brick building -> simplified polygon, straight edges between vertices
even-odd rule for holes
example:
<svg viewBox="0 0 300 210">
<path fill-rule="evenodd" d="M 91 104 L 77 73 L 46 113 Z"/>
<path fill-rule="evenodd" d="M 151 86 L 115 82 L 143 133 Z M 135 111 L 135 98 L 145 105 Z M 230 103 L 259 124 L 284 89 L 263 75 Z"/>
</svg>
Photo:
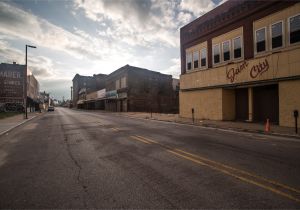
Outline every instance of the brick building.
<svg viewBox="0 0 300 210">
<path fill-rule="evenodd" d="M 73 81 L 73 93 L 72 91 L 73 97 L 73 106 L 77 108 L 84 108 L 84 100 L 86 100 L 86 95 L 98 90 L 103 89 L 105 85 L 105 79 L 106 75 L 104 74 L 99 74 L 91 76 L 84 76 L 77 74 L 76 74 L 72 81 Z"/>
<path fill-rule="evenodd" d="M 110 111 L 116 111 L 120 112 L 125 111 L 137 111 L 170 112 L 178 113 L 178 107 L 179 81 L 175 79 L 172 79 L 172 76 L 149 70 L 132 66 L 126 65 L 108 75 L 97 74 L 92 77 L 81 76 L 77 74 L 73 80 L 73 103 L 77 104 L 77 108 L 92 109 L 100 109 Z"/>
<path fill-rule="evenodd" d="M 34 111 L 39 110 L 40 106 L 39 107 L 40 102 L 39 98 L 40 94 L 39 92 L 40 90 L 40 86 L 38 80 L 33 76 L 35 75 L 27 75 L 27 106 L 30 112 Z"/>
<path fill-rule="evenodd" d="M 24 87 L 24 85 L 23 87 L 24 81 L 25 65 L 19 65 L 15 63 L 11 64 L 1 63 L 0 66 L 0 104 L 3 106 L 8 103 L 23 105 L 24 101 L 24 90 L 23 92 Z"/>
<path fill-rule="evenodd" d="M 106 79 L 106 94 L 105 109 L 109 111 L 138 111 L 169 112 L 175 112 L 179 108 L 176 104 L 175 92 L 172 85 L 172 76 L 149 70 L 128 65 L 126 65 L 108 75 Z"/>
<path fill-rule="evenodd" d="M 192 117 L 192 108 L 197 119 L 225 120 L 238 120 L 262 122 L 267 119 L 282 126 L 294 126 L 293 112 L 300 109 L 300 58 L 300 1 L 240 1 L 230 0 L 180 29 L 181 53 L 180 102 L 180 116 L 185 117 Z"/>
</svg>

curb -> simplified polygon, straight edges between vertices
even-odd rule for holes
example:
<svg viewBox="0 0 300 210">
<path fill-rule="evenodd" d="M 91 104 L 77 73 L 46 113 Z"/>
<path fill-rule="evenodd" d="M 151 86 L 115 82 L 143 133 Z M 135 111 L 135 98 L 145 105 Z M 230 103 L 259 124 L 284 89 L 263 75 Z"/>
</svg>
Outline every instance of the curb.
<svg viewBox="0 0 300 210">
<path fill-rule="evenodd" d="M 267 133 L 263 131 L 259 130 L 251 130 L 240 128 L 224 128 L 216 126 L 204 125 L 199 125 L 187 122 L 174 121 L 168 120 L 163 120 L 152 118 L 148 117 L 150 118 L 136 117 L 131 115 L 121 114 L 113 112 L 102 112 L 105 113 L 110 113 L 115 115 L 116 116 L 121 116 L 136 119 L 146 120 L 161 121 L 159 122 L 174 123 L 184 125 L 194 126 L 203 128 L 218 129 L 216 130 L 230 131 L 248 133 L 253 133 L 257 134 L 270 136 L 285 137 L 295 139 L 297 142 L 300 141 L 300 135 L 296 135 L 277 133 L 272 133 L 274 132 Z M 95 112 L 88 110 L 82 110 L 74 109 L 77 111 L 83 111 L 89 113 L 102 113 L 100 112 Z"/>
<path fill-rule="evenodd" d="M 35 116 L 20 123 L 4 131 L 0 133 L 0 137 L 5 134 L 18 127 L 30 121 L 39 116 L 41 115 L 36 115 L 38 116 Z"/>
<path fill-rule="evenodd" d="M 300 141 L 300 136 L 298 135 L 294 135 L 278 133 L 272 133 L 274 132 L 267 133 L 263 131 L 259 130 L 252 130 L 237 128 L 224 128 L 216 126 L 202 125 L 192 124 L 194 123 L 183 122 L 177 121 L 163 120 L 152 118 L 146 118 L 136 117 L 129 115 L 115 114 L 119 116 L 124 116 L 130 118 L 136 119 L 151 120 L 156 121 L 173 123 L 187 125 L 199 127 L 204 128 L 208 128 L 220 130 L 231 131 L 249 133 L 254 133 L 262 135 L 275 136 L 280 137 L 284 137 L 296 139 Z"/>
</svg>

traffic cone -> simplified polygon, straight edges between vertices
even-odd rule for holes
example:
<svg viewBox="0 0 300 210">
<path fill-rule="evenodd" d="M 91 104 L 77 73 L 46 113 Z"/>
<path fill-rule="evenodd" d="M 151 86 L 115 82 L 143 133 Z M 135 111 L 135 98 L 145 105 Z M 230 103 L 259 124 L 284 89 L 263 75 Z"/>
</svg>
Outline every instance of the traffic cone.
<svg viewBox="0 0 300 210">
<path fill-rule="evenodd" d="M 270 126 L 269 119 L 267 119 L 265 126 L 265 132 L 270 132 Z"/>
</svg>

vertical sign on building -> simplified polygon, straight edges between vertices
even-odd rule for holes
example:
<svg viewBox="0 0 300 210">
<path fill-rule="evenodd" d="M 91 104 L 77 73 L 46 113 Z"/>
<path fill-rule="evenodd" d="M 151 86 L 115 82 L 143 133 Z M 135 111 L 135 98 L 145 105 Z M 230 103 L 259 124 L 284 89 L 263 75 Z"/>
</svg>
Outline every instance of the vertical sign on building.
<svg viewBox="0 0 300 210">
<path fill-rule="evenodd" d="M 23 104 L 23 79 L 25 66 L 23 65 L 11 64 L 0 64 L 0 102 L 1 104 L 12 103 Z"/>
</svg>

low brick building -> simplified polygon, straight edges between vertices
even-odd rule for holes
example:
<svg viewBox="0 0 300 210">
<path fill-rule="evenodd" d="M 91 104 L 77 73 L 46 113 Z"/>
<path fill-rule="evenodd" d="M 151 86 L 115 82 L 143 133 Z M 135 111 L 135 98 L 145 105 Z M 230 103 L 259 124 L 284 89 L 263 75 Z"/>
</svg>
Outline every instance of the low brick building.
<svg viewBox="0 0 300 210">
<path fill-rule="evenodd" d="M 104 74 L 99 74 L 91 76 L 84 76 L 77 74 L 76 74 L 72 81 L 73 81 L 73 93 L 72 91 L 73 97 L 73 106 L 77 108 L 84 108 L 84 100 L 86 100 L 86 95 L 93 92 L 104 88 L 105 86 L 105 79 L 106 75 Z"/>
<path fill-rule="evenodd" d="M 175 112 L 179 108 L 176 105 L 176 99 L 174 96 L 174 92 L 172 84 L 172 76 L 149 70 L 128 65 L 126 65 L 108 75 L 106 79 L 106 94 L 105 109 L 109 111 L 136 111 L 169 112 Z"/>
<path fill-rule="evenodd" d="M 1 63 L 0 66 L 0 106 L 4 106 L 9 103 L 23 106 L 24 100 L 24 81 L 25 65 L 19 65 L 15 63 L 11 64 Z"/>
<path fill-rule="evenodd" d="M 6 111 L 19 111 L 23 110 L 24 102 L 24 86 L 25 82 L 24 77 L 25 69 L 25 65 L 19 65 L 14 62 L 13 64 L 1 63 L 0 66 L 0 109 Z M 39 83 L 36 78 L 32 75 L 27 75 L 26 79 L 27 81 L 27 106 L 30 111 L 34 111 L 39 109 Z"/>
</svg>

